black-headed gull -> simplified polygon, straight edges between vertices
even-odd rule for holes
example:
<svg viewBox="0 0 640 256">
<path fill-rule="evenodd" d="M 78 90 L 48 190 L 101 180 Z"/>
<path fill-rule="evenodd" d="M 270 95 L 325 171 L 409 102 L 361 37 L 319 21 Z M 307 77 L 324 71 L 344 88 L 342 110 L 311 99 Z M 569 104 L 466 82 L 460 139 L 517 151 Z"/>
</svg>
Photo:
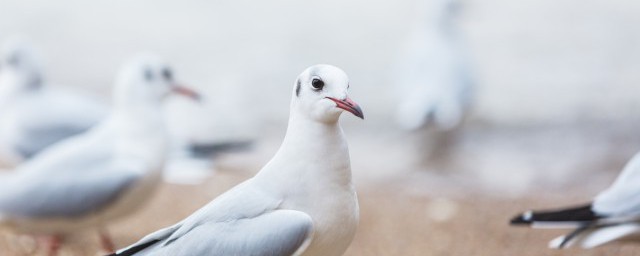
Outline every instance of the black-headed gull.
<svg viewBox="0 0 640 256">
<path fill-rule="evenodd" d="M 94 228 L 99 230 L 103 249 L 113 252 L 113 246 L 103 227 L 111 220 L 128 214 L 138 208 L 149 197 L 159 181 L 166 156 L 168 140 L 161 110 L 162 100 L 173 92 L 197 98 L 195 92 L 175 84 L 171 69 L 158 57 L 151 55 L 140 55 L 126 65 L 118 76 L 114 90 L 114 107 L 110 116 L 88 132 L 56 144 L 0 179 L 0 226 L 22 233 L 46 237 L 48 250 L 54 255 L 62 236 L 78 230 Z"/>
<path fill-rule="evenodd" d="M 576 246 L 584 248 L 593 248 L 616 240 L 634 237 L 640 235 L 640 153 L 637 153 L 625 167 L 614 183 L 607 189 L 598 194 L 591 203 L 556 210 L 538 211 L 529 211 L 514 217 L 511 221 L 511 225 L 526 225 L 535 228 L 570 228 L 575 230 L 567 235 L 556 238 L 549 243 L 549 247 L 558 249 Z"/>
<path fill-rule="evenodd" d="M 342 255 L 349 245 L 355 233 L 359 217 L 358 203 L 354 185 L 352 184 L 348 146 L 338 121 L 340 114 L 345 110 L 361 118 L 363 114 L 359 106 L 348 97 L 349 79 L 341 69 L 328 65 L 316 65 L 305 70 L 296 80 L 292 94 L 287 132 L 281 147 L 273 158 L 252 178 L 234 187 L 179 223 L 151 234 L 115 255 L 333 255 Z"/>
<path fill-rule="evenodd" d="M 398 90 L 400 99 L 396 115 L 397 122 L 403 129 L 412 130 L 430 126 L 444 131 L 452 129 L 459 125 L 464 118 L 470 103 L 473 83 L 462 43 L 458 35 L 454 20 L 458 3 L 454 0 L 424 0 L 419 2 L 417 25 L 407 41 L 396 69 L 396 80 L 400 89 Z"/>
<path fill-rule="evenodd" d="M 32 157 L 47 147 L 66 138 L 85 132 L 107 116 L 108 108 L 97 100 L 70 90 L 52 86 L 46 83 L 39 58 L 30 45 L 21 38 L 13 38 L 4 44 L 0 53 L 0 117 L 0 161 L 14 165 Z"/>
</svg>

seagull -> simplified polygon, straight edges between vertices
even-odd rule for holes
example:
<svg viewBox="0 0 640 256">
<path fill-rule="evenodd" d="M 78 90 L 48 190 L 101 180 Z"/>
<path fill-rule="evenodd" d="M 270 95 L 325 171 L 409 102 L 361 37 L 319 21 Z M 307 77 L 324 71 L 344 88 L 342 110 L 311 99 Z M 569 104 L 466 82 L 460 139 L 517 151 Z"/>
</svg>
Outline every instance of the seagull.
<svg viewBox="0 0 640 256">
<path fill-rule="evenodd" d="M 49 146 L 64 139 L 85 132 L 108 116 L 108 108 L 98 100 L 94 99 L 87 95 L 53 86 L 45 82 L 40 59 L 29 43 L 22 38 L 12 38 L 3 45 L 0 54 L 0 117 L 0 157 L 6 164 L 15 165 L 34 156 Z"/>
<path fill-rule="evenodd" d="M 629 238 L 640 235 L 640 186 L 640 151 L 629 161 L 621 173 L 610 187 L 600 193 L 589 203 L 557 210 L 539 211 L 528 211 L 515 217 L 511 221 L 511 225 L 524 225 L 536 228 L 562 228 L 575 229 L 570 233 L 552 240 L 549 244 L 550 248 L 560 249 L 575 246 L 579 246 L 583 248 L 593 248 L 617 240 Z"/>
<path fill-rule="evenodd" d="M 454 22 L 457 12 L 458 3 L 454 0 L 423 0 L 418 8 L 420 19 L 408 38 L 396 68 L 396 74 L 401 93 L 396 115 L 397 125 L 406 130 L 411 131 L 426 127 L 433 127 L 441 131 L 451 130 L 460 125 L 467 111 L 471 101 L 473 83 L 463 45 L 459 37 Z M 428 20 L 421 20 L 426 16 Z"/>
<path fill-rule="evenodd" d="M 182 94 L 194 99 L 199 98 L 195 92 L 179 85 L 174 81 L 171 69 L 164 61 L 155 55 L 145 54 L 135 58 L 123 68 L 117 79 L 114 91 L 114 106 L 111 115 L 98 125 L 87 132 L 54 145 L 24 164 L 0 177 L 0 228 L 41 237 L 50 255 L 55 255 L 65 235 L 80 230 L 97 228 L 103 249 L 111 253 L 114 247 L 104 228 L 109 221 L 129 214 L 138 208 L 150 196 L 159 182 L 167 151 L 168 140 L 161 110 L 162 101 L 171 93 Z"/>
<path fill-rule="evenodd" d="M 0 55 L 0 120 L 0 161 L 6 165 L 15 166 L 35 156 L 40 152 L 54 144 L 85 132 L 108 116 L 108 107 L 89 95 L 85 95 L 78 92 L 47 84 L 43 74 L 41 61 L 33 46 L 25 38 L 15 37 L 6 41 L 2 48 Z M 190 141 L 177 141 L 180 135 L 169 129 L 170 136 L 172 140 L 171 153 L 167 170 L 173 170 L 165 175 L 168 181 L 174 182 L 172 176 L 183 177 L 175 174 L 187 173 L 192 169 L 198 170 L 202 178 L 197 177 L 189 179 L 182 178 L 181 183 L 197 183 L 209 175 L 212 167 L 212 159 L 217 153 L 232 151 L 239 147 L 225 147 L 226 143 L 201 142 L 196 140 Z M 202 148 L 203 146 L 214 150 L 192 150 Z M 178 111 L 178 115 L 184 115 L 184 111 Z"/>
<path fill-rule="evenodd" d="M 136 243 L 112 255 L 328 255 L 342 255 L 353 239 L 359 218 L 358 202 L 351 176 L 348 146 L 338 121 L 341 112 L 347 111 L 363 119 L 363 113 L 360 107 L 348 97 L 349 80 L 346 74 L 339 68 L 329 65 L 316 65 L 308 68 L 298 76 L 293 88 L 288 127 L 283 143 L 273 158 L 252 178 L 236 186 L 218 197 L 179 223 L 148 235 Z"/>
</svg>

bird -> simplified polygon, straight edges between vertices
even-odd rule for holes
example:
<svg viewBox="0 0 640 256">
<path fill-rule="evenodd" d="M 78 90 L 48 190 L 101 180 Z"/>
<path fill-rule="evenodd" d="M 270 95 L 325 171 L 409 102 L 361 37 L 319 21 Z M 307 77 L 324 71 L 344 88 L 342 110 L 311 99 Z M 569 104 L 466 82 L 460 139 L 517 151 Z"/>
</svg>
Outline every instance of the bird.
<svg viewBox="0 0 640 256">
<path fill-rule="evenodd" d="M 640 151 L 627 163 L 621 173 L 610 187 L 598 194 L 591 202 L 555 210 L 529 211 L 518 215 L 511 219 L 510 224 L 535 228 L 557 228 L 574 229 L 570 233 L 552 240 L 549 244 L 550 248 L 560 249 L 578 246 L 585 248 L 593 248 L 607 243 L 640 235 L 640 186 Z"/>
<path fill-rule="evenodd" d="M 454 21 L 457 15 L 459 3 L 455 0 L 422 0 L 417 8 L 419 19 L 406 41 L 396 65 L 395 77 L 399 88 L 399 102 L 395 116 L 398 125 L 404 130 L 413 131 L 423 128 L 434 128 L 440 131 L 449 131 L 459 126 L 467 113 L 471 102 L 473 92 L 473 81 L 470 68 L 463 44 Z"/>
<path fill-rule="evenodd" d="M 45 149 L 57 143 L 83 133 L 107 118 L 110 106 L 92 96 L 49 84 L 44 73 L 40 56 L 31 42 L 22 37 L 14 36 L 4 43 L 0 52 L 0 122 L 0 162 L 9 166 L 15 166 L 32 158 Z M 212 167 L 212 160 L 218 153 L 234 151 L 248 147 L 239 147 L 235 144 L 248 144 L 249 141 L 216 142 L 195 140 L 183 141 L 177 139 L 185 135 L 168 128 L 171 139 L 171 153 L 165 179 L 174 183 L 174 177 L 182 177 L 194 168 L 203 177 L 207 177 Z M 197 183 L 203 180 L 198 177 L 187 179 L 182 178 L 181 183 Z M 171 107 L 166 105 L 165 117 L 172 111 Z M 184 116 L 185 110 L 181 109 L 175 114 Z M 178 122 L 182 120 L 171 120 L 167 117 L 166 122 Z M 172 124 L 177 127 L 182 124 Z M 211 150 L 202 150 L 203 147 Z M 196 104 L 196 109 L 201 104 Z"/>
<path fill-rule="evenodd" d="M 109 221 L 130 214 L 140 207 L 153 193 L 159 182 L 168 149 L 168 139 L 161 109 L 162 102 L 170 94 L 181 94 L 193 99 L 199 99 L 196 92 L 174 81 L 172 70 L 166 62 L 156 55 L 150 53 L 138 55 L 126 63 L 118 75 L 114 87 L 113 109 L 108 117 L 89 131 L 49 147 L 32 159 L 0 177 L 0 228 L 42 238 L 42 245 L 50 255 L 55 255 L 61 245 L 65 235 L 81 230 L 98 230 L 102 248 L 108 252 L 113 252 L 115 248 L 105 228 Z"/>
<path fill-rule="evenodd" d="M 14 166 L 36 155 L 44 149 L 60 141 L 88 130 L 107 116 L 109 111 L 108 106 L 104 104 L 97 98 L 47 83 L 45 77 L 40 57 L 28 41 L 20 37 L 13 37 L 4 43 L 0 52 L 0 117 L 0 157 L 3 163 Z"/>
<path fill-rule="evenodd" d="M 359 218 L 359 210 L 356 192 L 352 180 L 348 146 L 341 127 L 338 122 L 342 112 L 347 111 L 360 118 L 365 119 L 361 107 L 348 97 L 349 79 L 345 72 L 333 65 L 319 64 L 305 69 L 297 78 L 293 86 L 287 130 L 281 146 L 272 159 L 254 176 L 222 194 L 180 222 L 150 234 L 135 243 L 113 255 L 250 255 L 342 255 L 354 237 Z"/>
</svg>

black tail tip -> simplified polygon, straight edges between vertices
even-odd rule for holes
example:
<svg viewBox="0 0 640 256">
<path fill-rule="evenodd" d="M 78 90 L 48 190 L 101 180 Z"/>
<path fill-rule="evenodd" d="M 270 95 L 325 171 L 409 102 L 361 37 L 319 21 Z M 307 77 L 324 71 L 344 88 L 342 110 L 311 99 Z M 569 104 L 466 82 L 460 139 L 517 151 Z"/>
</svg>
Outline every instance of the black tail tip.
<svg viewBox="0 0 640 256">
<path fill-rule="evenodd" d="M 531 225 L 532 223 L 532 214 L 530 211 L 522 214 L 520 214 L 514 217 L 510 220 L 510 225 Z"/>
</svg>

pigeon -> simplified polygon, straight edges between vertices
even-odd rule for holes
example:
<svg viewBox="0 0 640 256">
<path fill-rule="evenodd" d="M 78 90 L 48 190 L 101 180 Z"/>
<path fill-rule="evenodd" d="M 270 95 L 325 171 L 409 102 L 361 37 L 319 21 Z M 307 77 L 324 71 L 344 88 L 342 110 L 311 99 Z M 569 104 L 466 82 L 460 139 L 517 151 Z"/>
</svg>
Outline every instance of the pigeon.
<svg viewBox="0 0 640 256">
<path fill-rule="evenodd" d="M 584 248 L 593 248 L 617 240 L 631 238 L 640 235 L 640 186 L 640 153 L 637 153 L 625 167 L 622 172 L 611 186 L 597 195 L 592 202 L 584 204 L 555 210 L 535 211 L 528 211 L 513 218 L 510 223 L 514 225 L 523 225 L 535 228 L 558 228 L 575 229 L 571 233 L 554 239 L 549 243 L 549 247 L 559 249 L 577 246 Z"/>
<path fill-rule="evenodd" d="M 129 214 L 140 207 L 151 195 L 161 180 L 161 174 L 168 148 L 168 138 L 161 110 L 162 100 L 172 93 L 182 94 L 194 99 L 199 97 L 194 91 L 179 85 L 174 81 L 171 69 L 162 59 L 152 54 L 143 54 L 128 62 L 118 75 L 114 91 L 113 110 L 109 117 L 87 132 L 51 146 L 13 171 L 0 176 L 0 227 L 21 233 L 42 237 L 49 255 L 55 255 L 65 235 L 79 230 L 98 229 L 103 249 L 113 253 L 114 247 L 105 229 L 109 221 Z"/>
<path fill-rule="evenodd" d="M 454 0 L 423 0 L 417 9 L 420 13 L 417 25 L 409 36 L 398 61 L 395 74 L 400 90 L 400 100 L 397 108 L 396 119 L 399 126 L 406 130 L 411 131 L 427 127 L 432 127 L 442 131 L 452 130 L 461 124 L 468 110 L 472 97 L 473 82 L 467 58 L 454 21 L 457 13 L 458 3 Z M 427 21 L 423 20 L 426 15 Z"/>
<path fill-rule="evenodd" d="M 348 146 L 338 121 L 341 113 L 347 111 L 360 118 L 364 118 L 361 108 L 348 97 L 349 81 L 347 75 L 339 68 L 329 65 L 316 65 L 308 68 L 299 75 L 293 87 L 288 126 L 283 143 L 273 158 L 253 177 L 234 187 L 178 223 L 148 235 L 137 242 L 113 255 L 278 255 L 342 255 L 353 239 L 359 219 L 359 208 L 355 189 L 352 181 Z"/>
<path fill-rule="evenodd" d="M 29 43 L 20 38 L 13 38 L 4 44 L 0 53 L 0 117 L 0 160 L 10 165 L 15 165 L 36 155 L 44 149 L 66 138 L 83 133 L 98 123 L 108 115 L 108 107 L 95 98 L 73 91 L 50 85 L 45 82 L 40 59 Z"/>
</svg>

